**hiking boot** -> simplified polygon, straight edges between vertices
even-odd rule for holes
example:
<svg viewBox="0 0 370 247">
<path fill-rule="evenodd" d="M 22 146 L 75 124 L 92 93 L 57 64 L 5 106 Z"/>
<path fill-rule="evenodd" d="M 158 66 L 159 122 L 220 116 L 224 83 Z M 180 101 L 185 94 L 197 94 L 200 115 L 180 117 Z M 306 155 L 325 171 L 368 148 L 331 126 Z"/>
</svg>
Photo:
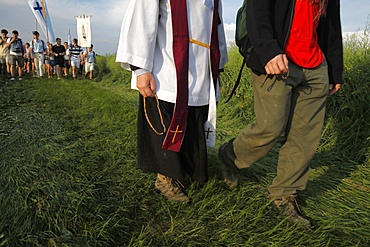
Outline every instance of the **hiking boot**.
<svg viewBox="0 0 370 247">
<path fill-rule="evenodd" d="M 303 228 L 301 229 L 308 229 L 312 226 L 309 220 L 304 218 L 300 213 L 300 212 L 297 201 L 293 195 L 286 195 L 288 196 L 284 196 L 280 199 L 278 199 L 274 200 L 274 205 L 278 210 L 281 216 L 287 217 L 287 218 L 291 223 L 298 224 Z"/>
<path fill-rule="evenodd" d="M 236 188 L 238 184 L 238 176 L 237 174 L 239 169 L 235 165 L 234 161 L 236 157 L 234 153 L 232 143 L 234 139 L 232 139 L 232 140 L 226 143 L 225 143 L 219 147 L 218 156 L 220 160 L 220 165 L 221 175 L 225 184 L 231 189 Z M 229 157 L 232 156 L 232 158 Z"/>
<path fill-rule="evenodd" d="M 170 178 L 158 173 L 157 176 L 155 184 L 156 189 L 160 191 L 167 199 L 179 202 L 184 202 L 189 200 L 188 196 L 182 190 L 183 186 L 178 180 Z"/>
</svg>

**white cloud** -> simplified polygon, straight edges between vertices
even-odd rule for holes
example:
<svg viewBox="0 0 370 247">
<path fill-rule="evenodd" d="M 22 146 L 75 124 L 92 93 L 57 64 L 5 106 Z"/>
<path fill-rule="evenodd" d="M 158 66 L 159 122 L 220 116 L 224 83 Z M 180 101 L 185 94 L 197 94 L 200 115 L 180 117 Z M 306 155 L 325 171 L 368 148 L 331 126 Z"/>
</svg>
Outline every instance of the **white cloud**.
<svg viewBox="0 0 370 247">
<path fill-rule="evenodd" d="M 231 24 L 225 23 L 224 24 L 224 28 L 226 36 L 226 39 L 227 43 L 235 43 L 235 34 L 236 24 L 234 23 L 229 23 Z"/>
</svg>

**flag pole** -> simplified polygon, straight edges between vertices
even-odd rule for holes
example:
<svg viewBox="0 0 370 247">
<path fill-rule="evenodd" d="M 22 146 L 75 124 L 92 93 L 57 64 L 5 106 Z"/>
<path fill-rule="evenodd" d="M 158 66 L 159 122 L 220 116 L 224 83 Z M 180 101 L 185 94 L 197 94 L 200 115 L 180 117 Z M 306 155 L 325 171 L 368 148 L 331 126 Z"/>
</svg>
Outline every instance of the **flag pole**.
<svg viewBox="0 0 370 247">
<path fill-rule="evenodd" d="M 42 5 L 42 9 L 45 21 L 46 27 L 46 34 L 47 42 L 49 42 L 49 31 L 48 27 L 47 14 L 45 9 L 45 5 L 44 1 L 46 0 L 41 0 Z"/>
</svg>

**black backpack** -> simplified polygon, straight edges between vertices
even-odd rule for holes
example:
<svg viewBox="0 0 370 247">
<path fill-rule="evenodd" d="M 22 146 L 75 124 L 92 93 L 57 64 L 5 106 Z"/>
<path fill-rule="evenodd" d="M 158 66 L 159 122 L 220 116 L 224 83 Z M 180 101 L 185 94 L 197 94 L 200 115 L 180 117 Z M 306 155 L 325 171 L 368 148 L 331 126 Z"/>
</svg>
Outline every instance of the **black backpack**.
<svg viewBox="0 0 370 247">
<path fill-rule="evenodd" d="M 242 5 L 237 12 L 236 21 L 235 43 L 239 49 L 239 53 L 243 56 L 243 60 L 242 65 L 240 69 L 239 74 L 231 93 L 226 103 L 231 99 L 240 83 L 242 72 L 244 68 L 249 57 L 249 55 L 252 49 L 252 46 L 249 39 L 248 34 L 246 23 L 246 16 L 247 0 L 244 0 Z"/>
</svg>

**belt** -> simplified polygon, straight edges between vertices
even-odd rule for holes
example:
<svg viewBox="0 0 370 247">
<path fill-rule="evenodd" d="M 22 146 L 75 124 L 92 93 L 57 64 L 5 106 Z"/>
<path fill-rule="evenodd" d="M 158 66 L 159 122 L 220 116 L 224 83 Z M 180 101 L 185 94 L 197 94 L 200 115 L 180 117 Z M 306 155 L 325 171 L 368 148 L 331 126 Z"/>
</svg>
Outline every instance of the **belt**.
<svg viewBox="0 0 370 247">
<path fill-rule="evenodd" d="M 192 43 L 194 43 L 205 48 L 210 49 L 210 45 L 207 44 L 197 40 L 190 38 L 189 37 L 189 41 Z"/>
</svg>

